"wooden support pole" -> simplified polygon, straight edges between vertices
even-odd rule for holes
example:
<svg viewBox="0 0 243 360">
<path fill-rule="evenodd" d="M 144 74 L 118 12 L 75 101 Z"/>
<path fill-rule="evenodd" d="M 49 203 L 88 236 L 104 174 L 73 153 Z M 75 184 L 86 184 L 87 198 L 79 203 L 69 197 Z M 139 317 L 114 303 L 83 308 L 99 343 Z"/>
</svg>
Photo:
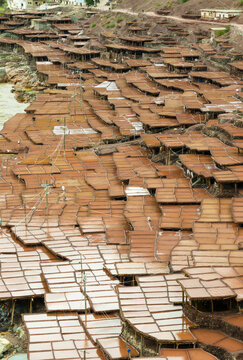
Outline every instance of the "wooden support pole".
<svg viewBox="0 0 243 360">
<path fill-rule="evenodd" d="M 87 301 L 86 286 L 86 275 L 84 270 L 83 275 L 83 282 L 84 294 L 85 300 L 84 298 L 85 302 L 85 315 L 87 315 Z"/>
<path fill-rule="evenodd" d="M 238 184 L 236 183 L 234 184 L 235 188 L 235 193 L 237 193 L 238 189 Z"/>
<path fill-rule="evenodd" d="M 82 281 L 82 277 L 83 267 L 82 258 L 82 254 L 80 254 L 80 258 L 81 272 L 81 283 Z"/>
<path fill-rule="evenodd" d="M 8 172 L 8 158 L 6 161 L 6 176 Z"/>
<path fill-rule="evenodd" d="M 16 302 L 15 298 L 13 301 L 12 299 L 12 308 L 11 319 L 11 323 L 9 324 L 13 325 L 14 318 L 15 308 L 15 300 Z"/>
<path fill-rule="evenodd" d="M 23 203 L 24 201 L 24 206 L 25 220 L 25 226 L 27 230 L 27 221 L 26 208 L 26 203 L 24 199 Z"/>
<path fill-rule="evenodd" d="M 66 154 L 66 119 L 64 116 L 64 133 L 63 142 L 64 154 L 64 158 Z M 70 117 L 71 115 L 71 110 L 70 112 Z"/>
<path fill-rule="evenodd" d="M 141 347 L 140 356 L 143 356 L 143 337 L 141 334 Z"/>
<path fill-rule="evenodd" d="M 34 298 L 31 298 L 30 301 L 30 305 L 29 312 L 32 313 L 33 304 Z"/>
</svg>

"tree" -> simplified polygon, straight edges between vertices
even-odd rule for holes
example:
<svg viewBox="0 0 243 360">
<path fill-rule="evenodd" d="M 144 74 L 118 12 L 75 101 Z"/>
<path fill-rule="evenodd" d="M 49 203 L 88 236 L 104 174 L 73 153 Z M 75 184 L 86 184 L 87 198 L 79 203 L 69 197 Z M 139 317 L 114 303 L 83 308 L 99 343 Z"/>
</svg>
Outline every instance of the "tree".
<svg viewBox="0 0 243 360">
<path fill-rule="evenodd" d="M 99 0 L 86 0 L 86 5 L 89 6 L 93 6 L 99 2 Z"/>
</svg>

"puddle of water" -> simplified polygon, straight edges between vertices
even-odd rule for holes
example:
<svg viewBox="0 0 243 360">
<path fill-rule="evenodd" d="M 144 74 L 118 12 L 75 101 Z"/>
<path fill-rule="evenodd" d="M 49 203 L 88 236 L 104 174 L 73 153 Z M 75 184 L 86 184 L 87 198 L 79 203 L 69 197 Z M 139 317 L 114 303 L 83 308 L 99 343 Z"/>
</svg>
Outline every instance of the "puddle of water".
<svg viewBox="0 0 243 360">
<path fill-rule="evenodd" d="M 27 360 L 27 354 L 19 354 L 12 356 L 7 359 L 9 360 Z"/>
<path fill-rule="evenodd" d="M 25 108 L 30 104 L 16 102 L 18 101 L 14 98 L 14 94 L 10 91 L 12 90 L 12 85 L 7 83 L 0 83 L 0 130 L 3 128 L 3 124 L 9 119 L 17 113 L 23 113 Z"/>
</svg>

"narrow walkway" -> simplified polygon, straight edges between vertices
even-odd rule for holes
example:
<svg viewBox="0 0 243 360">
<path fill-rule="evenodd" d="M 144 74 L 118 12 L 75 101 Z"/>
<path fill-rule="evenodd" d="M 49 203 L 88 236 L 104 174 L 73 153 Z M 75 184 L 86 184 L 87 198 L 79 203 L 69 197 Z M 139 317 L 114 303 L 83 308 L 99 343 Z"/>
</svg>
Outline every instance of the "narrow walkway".
<svg viewBox="0 0 243 360">
<path fill-rule="evenodd" d="M 178 16 L 166 15 L 160 15 L 156 13 L 151 11 L 152 12 L 144 12 L 143 14 L 147 16 L 170 19 L 173 20 L 185 23 L 189 23 L 193 24 L 198 23 L 204 24 L 221 25 L 228 25 L 236 27 L 239 31 L 243 33 L 243 24 L 232 23 L 224 23 L 216 21 L 207 21 L 190 19 L 186 19 Z M 134 12 L 127 9 L 118 9 L 120 8 L 111 10 L 112 12 L 125 13 L 130 15 L 137 16 L 142 13 L 136 12 Z M 97 4 L 97 8 L 101 10 L 109 10 L 109 7 L 104 4 L 109 0 L 100 0 L 100 4 Z"/>
</svg>

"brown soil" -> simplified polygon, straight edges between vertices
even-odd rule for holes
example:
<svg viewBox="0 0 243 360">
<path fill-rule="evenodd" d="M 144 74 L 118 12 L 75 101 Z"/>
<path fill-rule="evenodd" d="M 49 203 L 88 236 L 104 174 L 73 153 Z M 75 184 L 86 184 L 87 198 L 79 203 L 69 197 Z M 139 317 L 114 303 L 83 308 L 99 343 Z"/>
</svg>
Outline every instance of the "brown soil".
<svg viewBox="0 0 243 360">
<path fill-rule="evenodd" d="M 166 9 L 171 11 L 171 14 L 177 15 L 181 15 L 185 13 L 199 13 L 200 9 L 211 7 L 209 8 L 241 8 L 238 0 L 210 0 L 210 5 L 207 0 L 188 0 L 186 3 L 182 4 L 177 0 L 149 0 L 137 1 L 123 0 L 118 4 L 118 8 L 126 8 L 133 11 L 138 12 L 143 10 L 146 11 L 155 11 L 159 9 Z"/>
<path fill-rule="evenodd" d="M 26 337 L 19 339 L 21 338 L 19 338 L 14 334 L 10 332 L 7 332 L 4 336 L 8 341 L 15 346 L 21 347 L 23 349 L 23 353 L 26 349 L 27 351 L 27 339 Z"/>
</svg>

